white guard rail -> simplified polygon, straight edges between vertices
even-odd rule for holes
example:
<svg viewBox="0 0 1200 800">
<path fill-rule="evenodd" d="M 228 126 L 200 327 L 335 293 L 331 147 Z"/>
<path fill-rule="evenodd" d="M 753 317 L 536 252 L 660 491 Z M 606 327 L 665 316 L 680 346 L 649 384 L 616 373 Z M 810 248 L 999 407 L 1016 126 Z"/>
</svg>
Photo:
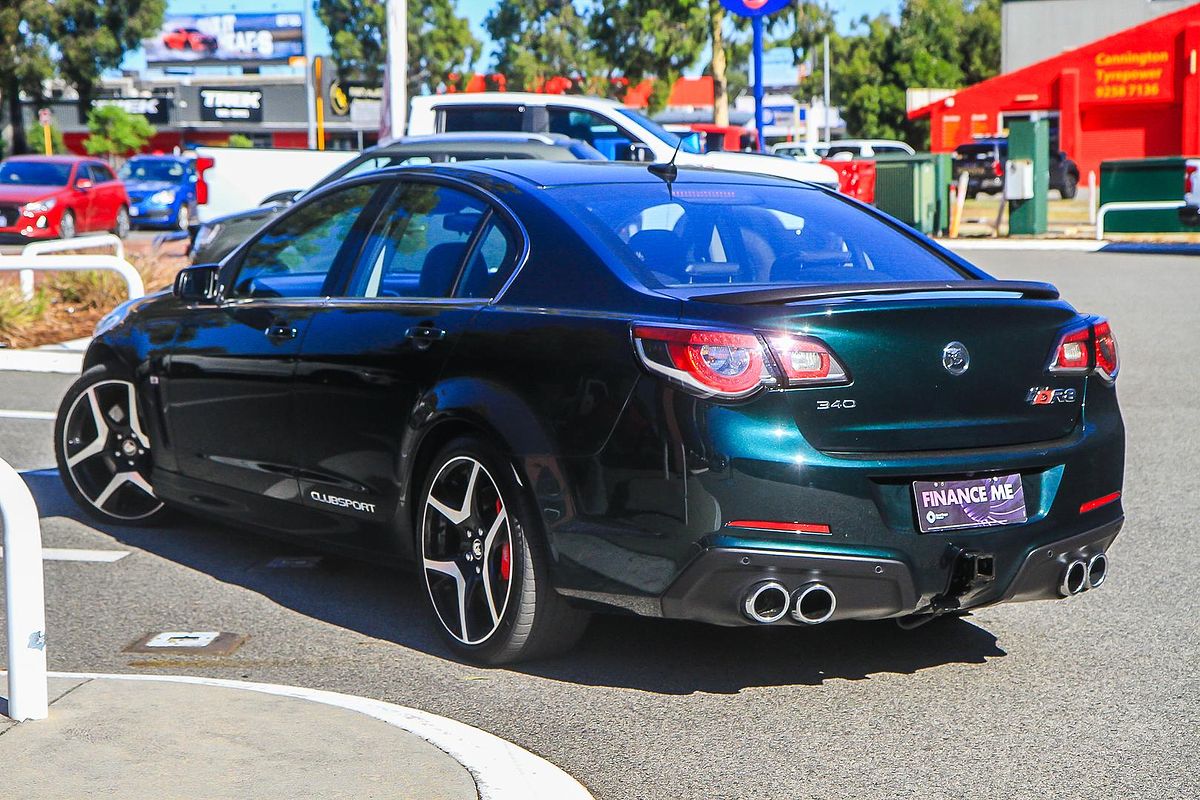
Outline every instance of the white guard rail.
<svg viewBox="0 0 1200 800">
<path fill-rule="evenodd" d="M 35 501 L 21 476 L 4 460 L 0 458 L 0 523 L 3 527 L 3 556 L 7 626 L 7 648 L 8 716 L 15 721 L 45 719 L 48 715 L 47 662 L 45 648 L 45 606 L 40 521 Z"/>
<path fill-rule="evenodd" d="M 1107 214 L 1112 212 L 1131 211 L 1164 210 L 1183 208 L 1186 204 L 1182 201 L 1124 201 L 1105 203 L 1099 207 L 1096 218 L 1096 241 L 1104 241 L 1104 225 Z"/>
<path fill-rule="evenodd" d="M 0 271 L 30 271 L 34 270 L 51 271 L 112 271 L 118 273 L 127 284 L 129 299 L 139 298 L 145 295 L 144 283 L 140 275 L 134 267 L 122 258 L 116 256 L 96 255 L 36 255 L 32 256 L 21 255 L 17 256 L 0 256 Z M 30 280 L 26 299 L 33 299 L 32 280 Z"/>
<path fill-rule="evenodd" d="M 73 238 L 32 242 L 22 249 L 21 255 L 25 257 L 98 248 L 112 248 L 114 257 L 125 260 L 124 245 L 120 238 L 111 234 L 100 234 Z M 20 287 L 25 301 L 33 300 L 34 274 L 33 269 L 21 269 L 20 274 Z"/>
</svg>

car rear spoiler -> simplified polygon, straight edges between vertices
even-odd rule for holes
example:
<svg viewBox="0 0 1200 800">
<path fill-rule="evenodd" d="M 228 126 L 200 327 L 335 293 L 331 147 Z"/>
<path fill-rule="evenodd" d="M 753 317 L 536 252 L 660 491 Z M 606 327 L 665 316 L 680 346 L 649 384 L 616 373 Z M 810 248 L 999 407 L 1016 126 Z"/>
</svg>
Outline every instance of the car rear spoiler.
<svg viewBox="0 0 1200 800">
<path fill-rule="evenodd" d="M 993 280 L 961 280 L 963 281 L 883 282 L 798 286 L 730 291 L 711 291 L 695 291 L 698 287 L 673 287 L 665 292 L 682 299 L 738 305 L 771 304 L 862 295 L 929 293 L 943 292 L 952 293 L 975 292 L 1000 293 L 1014 293 L 1030 299 L 1056 299 L 1061 295 L 1053 284 L 1041 282 Z"/>
</svg>

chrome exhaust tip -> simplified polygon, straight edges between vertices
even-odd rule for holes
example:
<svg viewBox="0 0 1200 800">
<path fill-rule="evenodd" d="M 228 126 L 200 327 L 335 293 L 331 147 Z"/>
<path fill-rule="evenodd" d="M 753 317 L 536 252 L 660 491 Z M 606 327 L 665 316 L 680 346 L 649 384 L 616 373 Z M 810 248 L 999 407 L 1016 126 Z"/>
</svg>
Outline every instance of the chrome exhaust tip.
<svg viewBox="0 0 1200 800">
<path fill-rule="evenodd" d="M 1078 594 L 1088 588 L 1088 564 L 1082 560 L 1075 560 L 1070 563 L 1063 572 L 1063 576 L 1059 588 L 1059 594 L 1064 597 Z"/>
<path fill-rule="evenodd" d="M 1094 555 L 1087 561 L 1087 588 L 1092 589 L 1097 588 L 1105 582 L 1108 570 L 1108 560 L 1106 554 L 1101 552 Z"/>
<path fill-rule="evenodd" d="M 807 584 L 796 591 L 792 599 L 792 616 L 798 622 L 811 625 L 821 624 L 829 620 L 832 616 L 836 608 L 836 595 L 829 587 L 823 584 L 814 582 Z"/>
<path fill-rule="evenodd" d="M 779 621 L 787 614 L 790 603 L 790 596 L 786 587 L 776 581 L 763 581 L 752 586 L 744 596 L 742 606 L 743 613 L 752 621 L 762 624 L 770 624 Z"/>
</svg>

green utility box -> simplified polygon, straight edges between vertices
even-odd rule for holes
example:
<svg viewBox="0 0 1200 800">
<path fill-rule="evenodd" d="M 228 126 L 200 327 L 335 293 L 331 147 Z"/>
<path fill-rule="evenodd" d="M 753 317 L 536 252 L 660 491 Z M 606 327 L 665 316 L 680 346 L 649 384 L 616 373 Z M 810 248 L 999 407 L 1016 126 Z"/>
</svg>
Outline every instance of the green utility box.
<svg viewBox="0 0 1200 800">
<path fill-rule="evenodd" d="M 931 235 L 937 231 L 939 223 L 939 198 L 937 178 L 936 157 L 931 154 L 901 155 L 876 156 L 875 204 L 877 208 L 924 233 Z"/>
<path fill-rule="evenodd" d="M 1049 128 L 1047 120 L 1021 120 L 1010 123 L 1008 139 L 1008 159 L 1005 165 L 1004 195 L 1008 203 L 1009 219 L 1009 235 L 1042 235 L 1048 231 L 1049 151 Z"/>
<path fill-rule="evenodd" d="M 1158 158 L 1114 160 L 1102 162 L 1100 172 L 1100 204 L 1137 201 L 1183 201 L 1186 160 L 1182 157 L 1162 157 Z M 1177 209 L 1141 211 L 1111 210 L 1105 215 L 1105 233 L 1160 233 L 1193 232 L 1197 229 L 1181 224 Z"/>
</svg>

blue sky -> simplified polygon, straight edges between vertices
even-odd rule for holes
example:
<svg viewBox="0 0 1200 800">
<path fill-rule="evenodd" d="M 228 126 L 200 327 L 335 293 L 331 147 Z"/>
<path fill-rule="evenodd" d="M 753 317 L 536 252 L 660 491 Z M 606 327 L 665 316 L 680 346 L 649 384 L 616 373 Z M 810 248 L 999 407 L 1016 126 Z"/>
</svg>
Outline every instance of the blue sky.
<svg viewBox="0 0 1200 800">
<path fill-rule="evenodd" d="M 168 14 L 187 14 L 233 12 L 247 13 L 304 11 L 307 15 L 307 49 L 310 54 L 325 54 L 329 52 L 329 37 L 312 10 L 312 3 L 305 0 L 168 0 Z M 837 10 L 839 25 L 844 29 L 853 20 L 864 14 L 873 15 L 882 12 L 895 14 L 901 0 L 834 0 L 830 4 Z M 496 0 L 457 0 L 460 13 L 469 19 L 478 38 L 485 43 L 485 57 L 492 51 L 483 27 L 483 21 L 489 11 L 497 4 Z M 138 53 L 128 55 L 123 66 L 133 69 L 144 68 L 144 57 Z M 382 0 L 359 0 L 363 2 L 382 2 Z M 487 63 L 485 59 L 476 65 L 482 67 Z M 588 0 L 575 0 L 582 4 Z M 421 0 L 408 0 L 415 3 Z"/>
</svg>

